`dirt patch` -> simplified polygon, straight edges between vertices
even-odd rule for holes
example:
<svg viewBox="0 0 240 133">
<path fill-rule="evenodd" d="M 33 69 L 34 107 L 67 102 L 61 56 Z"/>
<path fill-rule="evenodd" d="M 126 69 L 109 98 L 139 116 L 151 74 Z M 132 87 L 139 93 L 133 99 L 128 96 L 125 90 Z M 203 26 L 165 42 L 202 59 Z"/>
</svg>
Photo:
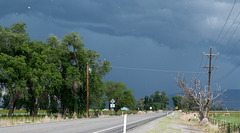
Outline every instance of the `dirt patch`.
<svg viewBox="0 0 240 133">
<path fill-rule="evenodd" d="M 138 111 L 137 114 L 145 114 L 145 112 L 143 111 Z"/>
<path fill-rule="evenodd" d="M 199 120 L 199 116 L 198 113 L 193 113 L 185 114 L 187 113 L 182 113 L 182 116 L 181 114 L 180 119 L 184 120 L 185 121 L 189 121 L 190 119 L 190 121 L 194 119 Z"/>
</svg>

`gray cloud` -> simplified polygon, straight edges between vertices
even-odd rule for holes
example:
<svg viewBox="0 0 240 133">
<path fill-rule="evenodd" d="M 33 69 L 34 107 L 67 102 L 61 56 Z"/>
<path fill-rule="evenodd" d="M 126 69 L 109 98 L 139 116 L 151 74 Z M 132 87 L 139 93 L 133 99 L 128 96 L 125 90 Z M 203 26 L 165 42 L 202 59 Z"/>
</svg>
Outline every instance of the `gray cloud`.
<svg viewBox="0 0 240 133">
<path fill-rule="evenodd" d="M 155 0 L 139 0 L 123 1 L 119 0 L 115 1 L 109 0 L 105 0 L 101 1 L 97 0 L 81 1 L 50 0 L 38 1 L 31 0 L 23 1 L 16 0 L 12 2 L 5 1 L 0 8 L 4 9 L 0 16 L 4 16 L 4 14 L 24 14 L 41 17 L 50 17 L 62 25 L 68 27 L 80 27 L 100 33 L 119 36 L 128 36 L 147 37 L 157 42 L 158 46 L 167 46 L 172 48 L 189 46 L 194 45 L 198 45 L 202 41 L 212 40 L 216 36 L 216 32 L 223 25 L 223 21 L 227 18 L 222 14 L 227 14 L 226 10 L 228 11 L 232 4 L 225 1 L 205 0 L 197 0 L 193 1 L 185 0 L 180 1 L 176 0 L 163 1 Z M 29 5 L 31 8 L 27 9 Z"/>
<path fill-rule="evenodd" d="M 44 0 L 40 1 L 34 0 L 11 0 L 11 2 L 6 0 L 1 2 L 0 7 L 0 24 L 6 26 L 18 22 L 26 22 L 28 26 L 27 30 L 33 40 L 45 40 L 51 33 L 60 37 L 67 33 L 73 31 L 79 32 L 83 37 L 83 41 L 88 48 L 99 51 L 103 58 L 107 58 L 113 65 L 129 67 L 157 69 L 192 71 L 197 71 L 206 72 L 201 67 L 207 65 L 208 62 L 207 57 L 202 55 L 202 52 L 209 53 L 209 46 L 212 45 L 214 49 L 214 53 L 219 52 L 224 48 L 229 37 L 239 22 L 238 20 L 225 38 L 220 37 L 222 41 L 212 44 L 221 30 L 234 1 L 222 0 L 170 0 L 166 1 L 162 0 L 87 0 L 83 1 L 71 0 Z M 174 80 L 176 73 L 163 73 L 139 71 L 134 71 L 114 69 L 106 76 L 105 80 L 123 81 L 129 88 L 133 89 L 138 98 L 147 94 L 150 94 L 157 90 L 161 89 L 171 93 L 178 90 Z M 239 34 L 238 30 L 224 53 L 220 53 L 215 65 L 220 67 L 216 72 L 216 78 L 221 77 L 225 74 L 238 63 L 240 47 L 235 43 L 239 38 Z M 222 86 L 228 88 L 240 87 L 236 80 L 226 80 Z M 235 8 L 224 31 L 224 34 L 233 21 L 238 11 L 239 5 L 237 3 Z M 186 74 L 189 81 L 195 76 L 200 76 L 197 74 Z M 201 79 L 206 82 L 207 77 L 204 73 Z M 236 78 L 236 74 L 232 76 Z"/>
</svg>

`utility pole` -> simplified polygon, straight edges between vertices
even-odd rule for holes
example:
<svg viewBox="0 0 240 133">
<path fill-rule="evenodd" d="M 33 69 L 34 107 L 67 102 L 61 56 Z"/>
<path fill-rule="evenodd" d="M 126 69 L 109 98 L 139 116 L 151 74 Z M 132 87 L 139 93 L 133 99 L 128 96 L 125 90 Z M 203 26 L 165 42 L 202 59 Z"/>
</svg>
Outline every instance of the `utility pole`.
<svg viewBox="0 0 240 133">
<path fill-rule="evenodd" d="M 87 61 L 87 118 L 89 118 L 89 87 L 88 78 L 88 74 L 89 72 L 88 73 L 89 69 L 88 71 L 89 67 L 88 69 L 89 65 Z"/>
<path fill-rule="evenodd" d="M 212 59 L 213 57 L 219 55 L 217 54 L 212 54 L 212 48 L 210 48 L 210 54 L 207 54 L 203 53 L 203 55 L 207 55 L 209 58 L 209 67 L 202 67 L 205 68 L 208 70 L 209 77 L 208 84 L 208 102 L 211 102 L 209 101 L 210 99 L 210 91 L 211 77 L 211 71 L 216 68 L 218 67 L 212 67 L 212 63 L 211 65 Z M 209 112 L 210 106 L 209 108 L 210 104 L 211 103 L 208 103 L 207 108 L 206 112 L 207 110 L 207 117 L 209 117 Z"/>
<path fill-rule="evenodd" d="M 196 78 L 194 78 L 194 82 L 195 88 L 194 87 L 195 91 L 197 89 L 196 85 L 197 83 Z M 195 100 L 194 102 L 194 113 L 195 111 Z"/>
</svg>

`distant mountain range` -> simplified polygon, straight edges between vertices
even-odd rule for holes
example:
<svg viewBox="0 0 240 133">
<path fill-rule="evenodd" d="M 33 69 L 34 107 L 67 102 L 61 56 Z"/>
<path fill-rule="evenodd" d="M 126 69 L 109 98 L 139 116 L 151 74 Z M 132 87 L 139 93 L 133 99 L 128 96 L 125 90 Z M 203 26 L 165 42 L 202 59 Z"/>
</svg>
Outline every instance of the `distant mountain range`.
<svg viewBox="0 0 240 133">
<path fill-rule="evenodd" d="M 219 98 L 224 101 L 224 109 L 226 109 L 226 106 L 228 110 L 240 110 L 240 89 L 228 89 L 224 94 L 224 95 Z"/>
<path fill-rule="evenodd" d="M 217 99 L 219 100 L 223 100 L 224 102 L 223 109 L 226 110 L 226 106 L 228 110 L 240 110 L 240 89 L 229 89 L 224 93 L 225 94 Z M 172 93 L 174 94 L 169 94 L 168 96 L 170 100 L 169 101 L 170 105 L 169 103 L 170 106 L 174 106 L 173 103 L 172 99 L 171 98 L 176 95 L 178 94 L 182 94 L 180 93 Z"/>
</svg>

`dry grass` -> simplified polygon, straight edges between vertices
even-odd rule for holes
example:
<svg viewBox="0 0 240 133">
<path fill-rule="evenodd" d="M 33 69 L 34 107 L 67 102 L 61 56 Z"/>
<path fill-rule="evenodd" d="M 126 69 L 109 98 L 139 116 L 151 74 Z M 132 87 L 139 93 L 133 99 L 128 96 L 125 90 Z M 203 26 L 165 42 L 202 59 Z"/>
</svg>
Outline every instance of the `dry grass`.
<svg viewBox="0 0 240 133">
<path fill-rule="evenodd" d="M 56 117 L 52 116 L 38 117 L 34 117 L 34 122 L 32 117 L 8 117 L 0 118 L 0 126 L 4 126 L 19 125 L 33 123 L 38 123 L 49 122 L 60 121 L 69 120 L 78 119 L 76 114 L 73 115 L 72 119 L 70 119 L 67 117 L 64 119 L 61 114 L 57 114 L 59 115 Z"/>
<path fill-rule="evenodd" d="M 209 133 L 221 133 L 221 131 L 219 130 L 217 125 L 214 125 L 209 122 L 208 123 L 207 125 L 203 126 L 199 126 L 200 121 L 198 117 L 198 114 L 199 113 L 191 113 L 187 114 L 183 113 L 182 114 L 180 118 L 182 120 L 187 124 L 189 125 L 193 125 L 198 126 L 203 130 Z M 194 120 L 194 114 L 196 114 L 197 116 L 196 120 L 195 118 Z M 189 120 L 190 118 L 190 122 Z"/>
</svg>

